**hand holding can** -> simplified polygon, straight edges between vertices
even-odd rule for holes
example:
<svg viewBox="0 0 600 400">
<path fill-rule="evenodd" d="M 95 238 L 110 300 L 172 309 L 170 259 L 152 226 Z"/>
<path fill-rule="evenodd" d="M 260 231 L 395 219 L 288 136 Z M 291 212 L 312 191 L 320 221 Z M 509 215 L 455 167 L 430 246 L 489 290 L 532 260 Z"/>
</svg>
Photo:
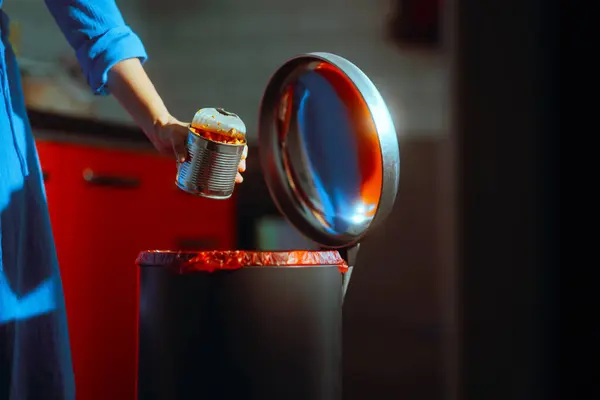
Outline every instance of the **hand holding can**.
<svg viewBox="0 0 600 400">
<path fill-rule="evenodd" d="M 178 163 L 178 170 L 175 184 L 184 191 L 194 195 L 215 199 L 227 199 L 233 194 L 238 167 L 247 144 L 245 123 L 236 115 L 219 108 L 203 108 L 196 113 L 190 126 L 186 145 L 188 153 L 187 159 L 183 162 Z"/>
</svg>

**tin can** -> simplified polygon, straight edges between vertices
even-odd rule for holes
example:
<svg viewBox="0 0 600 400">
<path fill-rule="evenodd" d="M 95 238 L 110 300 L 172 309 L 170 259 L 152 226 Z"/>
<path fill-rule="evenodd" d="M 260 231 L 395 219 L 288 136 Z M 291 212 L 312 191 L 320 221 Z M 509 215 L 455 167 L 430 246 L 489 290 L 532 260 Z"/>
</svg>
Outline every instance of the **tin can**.
<svg viewBox="0 0 600 400">
<path fill-rule="evenodd" d="M 188 157 L 185 162 L 179 163 L 176 181 L 176 185 L 185 192 L 195 195 L 213 199 L 226 199 L 232 196 L 235 186 L 235 179 L 244 149 L 246 145 L 245 135 L 246 131 L 245 125 L 237 115 L 218 108 L 205 108 L 197 112 L 189 129 L 187 144 Z"/>
</svg>

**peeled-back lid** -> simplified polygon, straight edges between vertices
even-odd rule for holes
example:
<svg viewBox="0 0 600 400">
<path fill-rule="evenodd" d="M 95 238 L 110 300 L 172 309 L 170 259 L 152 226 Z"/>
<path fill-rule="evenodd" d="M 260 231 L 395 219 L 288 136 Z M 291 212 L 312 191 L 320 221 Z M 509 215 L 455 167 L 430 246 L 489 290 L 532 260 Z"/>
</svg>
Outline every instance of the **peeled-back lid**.
<svg viewBox="0 0 600 400">
<path fill-rule="evenodd" d="M 382 222 L 388 215 L 395 201 L 399 182 L 400 156 L 396 130 L 386 104 L 374 84 L 358 67 L 342 57 L 327 53 L 312 53 L 293 58 L 282 65 L 271 78 L 263 95 L 259 118 L 259 152 L 265 180 L 274 201 L 282 213 L 303 234 L 324 247 L 337 248 L 347 247 L 359 242 L 369 229 Z"/>
<path fill-rule="evenodd" d="M 221 133 L 227 133 L 234 129 L 240 134 L 245 135 L 246 133 L 246 127 L 244 123 L 238 115 L 227 111 L 221 108 L 202 108 L 195 113 L 191 125 L 193 128 L 204 129 L 214 132 Z"/>
</svg>

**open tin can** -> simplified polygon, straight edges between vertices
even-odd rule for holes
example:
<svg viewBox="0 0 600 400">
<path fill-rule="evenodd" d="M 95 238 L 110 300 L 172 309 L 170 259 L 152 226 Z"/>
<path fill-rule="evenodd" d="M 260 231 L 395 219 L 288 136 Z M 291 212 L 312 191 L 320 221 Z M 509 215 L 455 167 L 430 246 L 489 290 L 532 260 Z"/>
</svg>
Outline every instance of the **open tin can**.
<svg viewBox="0 0 600 400">
<path fill-rule="evenodd" d="M 188 155 L 186 160 L 178 164 L 178 170 L 176 178 L 176 185 L 184 191 L 194 195 L 215 199 L 227 199 L 233 194 L 238 167 L 246 144 L 246 128 L 242 120 L 235 114 L 228 112 L 221 108 L 203 108 L 196 113 L 190 126 L 186 143 Z"/>
<path fill-rule="evenodd" d="M 367 233 L 386 219 L 395 201 L 399 182 L 400 160 L 397 133 L 386 105 L 375 86 L 359 68 L 344 58 L 328 53 L 312 53 L 296 57 L 284 63 L 270 79 L 261 102 L 259 121 L 259 156 L 265 180 L 273 200 L 280 211 L 300 232 L 326 250 L 313 252 L 299 250 L 275 252 L 253 251 L 199 251 L 195 252 L 159 251 L 141 252 L 137 263 L 140 268 L 140 320 L 138 398 L 147 400 L 167 397 L 174 400 L 198 398 L 261 400 L 339 400 L 341 396 L 342 305 L 361 241 Z"/>
</svg>

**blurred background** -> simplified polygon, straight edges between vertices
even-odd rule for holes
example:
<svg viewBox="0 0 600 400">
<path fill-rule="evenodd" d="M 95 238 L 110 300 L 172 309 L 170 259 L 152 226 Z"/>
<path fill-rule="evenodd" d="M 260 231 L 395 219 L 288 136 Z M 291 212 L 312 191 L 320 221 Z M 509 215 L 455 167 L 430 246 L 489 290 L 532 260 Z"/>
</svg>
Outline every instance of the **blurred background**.
<svg viewBox="0 0 600 400">
<path fill-rule="evenodd" d="M 20 60 L 25 93 L 44 171 L 69 313 L 91 306 L 114 327 L 101 334 L 117 348 L 119 330 L 132 328 L 127 310 L 135 305 L 135 256 L 142 249 L 204 249 L 227 248 L 262 249 L 316 248 L 315 244 L 299 235 L 276 209 L 266 189 L 257 159 L 256 132 L 259 102 L 270 75 L 286 60 L 300 53 L 320 51 L 335 53 L 352 61 L 371 78 L 387 102 L 398 131 L 401 153 L 401 179 L 396 205 L 386 224 L 369 235 L 362 246 L 344 310 L 344 399 L 422 399 L 471 398 L 534 399 L 544 380 L 538 367 L 547 349 L 537 317 L 552 320 L 544 311 L 550 273 L 547 250 L 551 248 L 547 170 L 550 164 L 550 65 L 546 37 L 548 9 L 542 2 L 526 1 L 490 6 L 435 0 L 253 0 L 127 0 L 117 1 L 126 21 L 142 39 L 150 56 L 145 66 L 172 114 L 182 120 L 190 120 L 199 107 L 221 107 L 239 114 L 248 127 L 250 150 L 246 178 L 230 201 L 214 202 L 189 197 L 174 189 L 175 164 L 155 155 L 149 143 L 113 98 L 91 96 L 71 50 L 41 0 L 9 0 L 2 6 L 11 19 L 11 40 Z M 75 350 L 88 342 L 72 332 L 76 368 L 90 372 L 82 363 L 91 350 Z M 83 172 L 92 170 L 95 175 L 109 177 L 107 186 L 83 180 Z M 109 289 L 101 300 L 93 294 Z M 122 276 L 120 284 L 114 282 L 114 273 Z"/>
</svg>

